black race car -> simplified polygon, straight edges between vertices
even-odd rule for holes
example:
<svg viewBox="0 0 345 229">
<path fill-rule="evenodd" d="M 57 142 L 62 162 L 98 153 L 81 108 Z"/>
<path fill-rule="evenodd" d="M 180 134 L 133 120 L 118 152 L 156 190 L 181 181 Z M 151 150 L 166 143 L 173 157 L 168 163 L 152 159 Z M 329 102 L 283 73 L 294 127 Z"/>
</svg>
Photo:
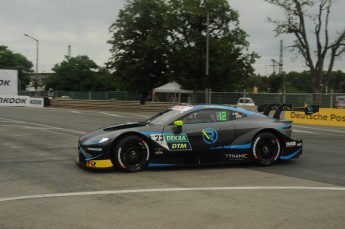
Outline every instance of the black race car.
<svg viewBox="0 0 345 229">
<path fill-rule="evenodd" d="M 75 161 L 80 165 L 90 168 L 107 168 L 114 167 L 127 172 L 133 172 L 142 170 L 147 166 L 166 166 L 212 164 L 221 164 L 253 161 L 260 165 L 268 166 L 279 160 L 286 160 L 299 157 L 302 153 L 302 139 L 294 140 L 290 138 L 292 131 L 292 121 L 280 120 L 280 113 L 284 110 L 304 111 L 308 115 L 319 111 L 318 106 L 314 105 L 303 108 L 294 108 L 289 104 L 271 104 L 259 106 L 259 110 L 262 114 L 234 107 L 215 105 L 184 106 L 184 105 L 175 106 L 150 118 L 144 122 L 115 125 L 96 130 L 80 137 L 78 144 L 78 153 Z M 275 111 L 273 117 L 269 116 L 271 110 Z"/>
</svg>

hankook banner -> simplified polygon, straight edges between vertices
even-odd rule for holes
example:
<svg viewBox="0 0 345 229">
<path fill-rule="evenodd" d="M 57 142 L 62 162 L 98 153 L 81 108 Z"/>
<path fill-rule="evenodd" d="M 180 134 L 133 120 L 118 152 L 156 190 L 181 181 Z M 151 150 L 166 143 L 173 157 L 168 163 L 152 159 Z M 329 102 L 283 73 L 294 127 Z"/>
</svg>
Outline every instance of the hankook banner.
<svg viewBox="0 0 345 229">
<path fill-rule="evenodd" d="M 285 119 L 287 120 L 291 120 L 295 123 L 300 124 L 309 124 L 318 125 L 337 126 L 341 126 L 345 127 L 345 109 L 336 109 L 324 108 L 320 108 L 320 111 L 311 115 L 305 115 L 304 112 L 289 111 L 285 111 Z"/>
<path fill-rule="evenodd" d="M 31 98 L 28 96 L 16 96 L 4 95 L 0 95 L 0 106 L 6 106 L 25 107 L 44 107 L 44 99 L 42 98 Z"/>
<path fill-rule="evenodd" d="M 17 96 L 18 94 L 18 78 L 17 71 L 15 70 L 6 70 L 0 69 L 0 95 L 13 95 Z"/>
</svg>

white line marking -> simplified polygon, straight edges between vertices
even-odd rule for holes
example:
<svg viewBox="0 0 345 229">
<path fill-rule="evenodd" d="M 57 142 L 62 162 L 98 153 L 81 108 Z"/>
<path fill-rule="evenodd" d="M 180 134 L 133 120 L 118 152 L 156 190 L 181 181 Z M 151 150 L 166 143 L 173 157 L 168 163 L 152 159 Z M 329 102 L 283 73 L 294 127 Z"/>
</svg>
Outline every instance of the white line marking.
<svg viewBox="0 0 345 229">
<path fill-rule="evenodd" d="M 82 112 L 71 110 L 73 111 L 69 111 L 72 113 L 80 114 Z"/>
<path fill-rule="evenodd" d="M 85 134 L 85 132 L 79 131 L 68 129 L 57 127 L 41 124 L 28 122 L 16 120 L 0 118 L 0 120 L 10 121 L 11 122 L 15 123 L 28 124 L 38 126 L 40 126 L 44 128 L 52 129 L 56 129 L 65 131 L 79 134 Z"/>
<path fill-rule="evenodd" d="M 327 128 L 321 128 L 302 126 L 298 126 L 298 128 L 302 128 L 315 130 L 319 130 L 332 132 L 341 133 L 345 133 L 345 131 L 339 130 L 330 129 L 326 127 Z"/>
<path fill-rule="evenodd" d="M 247 187 L 203 187 L 181 188 L 170 188 L 148 189 L 122 190 L 98 191 L 81 192 L 59 193 L 46 194 L 34 195 L 20 196 L 0 198 L 0 202 L 14 201 L 19 200 L 23 200 L 38 199 L 60 197 L 82 196 L 95 195 L 107 195 L 118 194 L 141 193 L 166 192 L 196 191 L 226 191 L 251 190 L 249 191 L 256 190 L 262 190 L 266 191 L 275 190 L 301 190 L 324 191 L 345 191 L 345 187 L 319 187 L 297 186 L 256 186 L 258 187 L 252 186 Z"/>
<path fill-rule="evenodd" d="M 293 129 L 293 132 L 296 133 L 305 133 L 312 134 L 316 134 L 318 133 L 308 131 L 302 130 Z"/>
<path fill-rule="evenodd" d="M 76 137 L 73 135 L 68 133 L 64 133 L 55 131 L 52 131 L 55 129 L 43 129 L 44 131 L 56 134 L 58 134 L 66 136 L 71 136 Z M 77 134 L 86 134 L 86 132 L 80 132 Z M 72 132 L 75 133 L 77 132 Z"/>
<path fill-rule="evenodd" d="M 53 128 L 42 127 L 38 127 L 26 126 L 10 125 L 0 125 L 2 127 L 7 127 L 20 128 L 33 129 L 42 130 L 46 130 L 51 129 Z"/>
<path fill-rule="evenodd" d="M 125 117 L 123 116 L 114 114 L 103 112 L 98 112 L 101 114 L 110 116 L 119 117 Z"/>
<path fill-rule="evenodd" d="M 133 115 L 135 116 L 145 118 L 150 118 L 150 116 L 138 115 Z"/>
<path fill-rule="evenodd" d="M 317 135 L 330 136 L 337 136 L 335 137 L 343 136 L 341 134 L 323 133 L 319 131 L 317 132 L 312 132 L 304 130 L 298 130 L 294 129 L 293 132 L 296 133 L 304 133 L 313 135 Z"/>
<path fill-rule="evenodd" d="M 17 120 L 8 119 L 0 118 L 2 120 L 15 122 L 13 123 L 17 123 L 28 124 L 39 126 L 51 128 L 57 128 L 59 127 L 55 127 L 42 124 L 28 122 Z M 59 129 L 61 129 L 60 127 Z"/>
</svg>

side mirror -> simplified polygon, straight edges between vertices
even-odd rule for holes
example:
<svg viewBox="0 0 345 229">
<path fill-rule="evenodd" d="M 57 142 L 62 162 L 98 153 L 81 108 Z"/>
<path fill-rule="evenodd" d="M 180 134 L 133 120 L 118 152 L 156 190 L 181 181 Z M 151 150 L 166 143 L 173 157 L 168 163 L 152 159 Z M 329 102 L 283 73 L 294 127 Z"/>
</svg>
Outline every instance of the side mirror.
<svg viewBox="0 0 345 229">
<path fill-rule="evenodd" d="M 176 127 L 177 133 L 181 133 L 182 131 L 183 121 L 181 120 L 176 120 L 175 122 L 174 120 L 174 124 Z"/>
</svg>

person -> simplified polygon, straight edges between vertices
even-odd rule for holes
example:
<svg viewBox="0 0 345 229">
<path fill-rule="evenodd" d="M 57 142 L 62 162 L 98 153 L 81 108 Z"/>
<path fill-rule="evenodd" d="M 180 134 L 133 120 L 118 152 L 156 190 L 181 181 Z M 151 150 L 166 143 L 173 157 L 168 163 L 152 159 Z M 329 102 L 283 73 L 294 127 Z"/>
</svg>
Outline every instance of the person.
<svg viewBox="0 0 345 229">
<path fill-rule="evenodd" d="M 140 104 L 145 105 L 146 102 L 148 98 L 148 93 L 147 92 L 143 92 L 139 97 L 139 100 Z"/>
<path fill-rule="evenodd" d="M 48 97 L 50 98 L 54 98 L 54 90 L 51 88 L 49 88 L 48 93 Z"/>
</svg>

